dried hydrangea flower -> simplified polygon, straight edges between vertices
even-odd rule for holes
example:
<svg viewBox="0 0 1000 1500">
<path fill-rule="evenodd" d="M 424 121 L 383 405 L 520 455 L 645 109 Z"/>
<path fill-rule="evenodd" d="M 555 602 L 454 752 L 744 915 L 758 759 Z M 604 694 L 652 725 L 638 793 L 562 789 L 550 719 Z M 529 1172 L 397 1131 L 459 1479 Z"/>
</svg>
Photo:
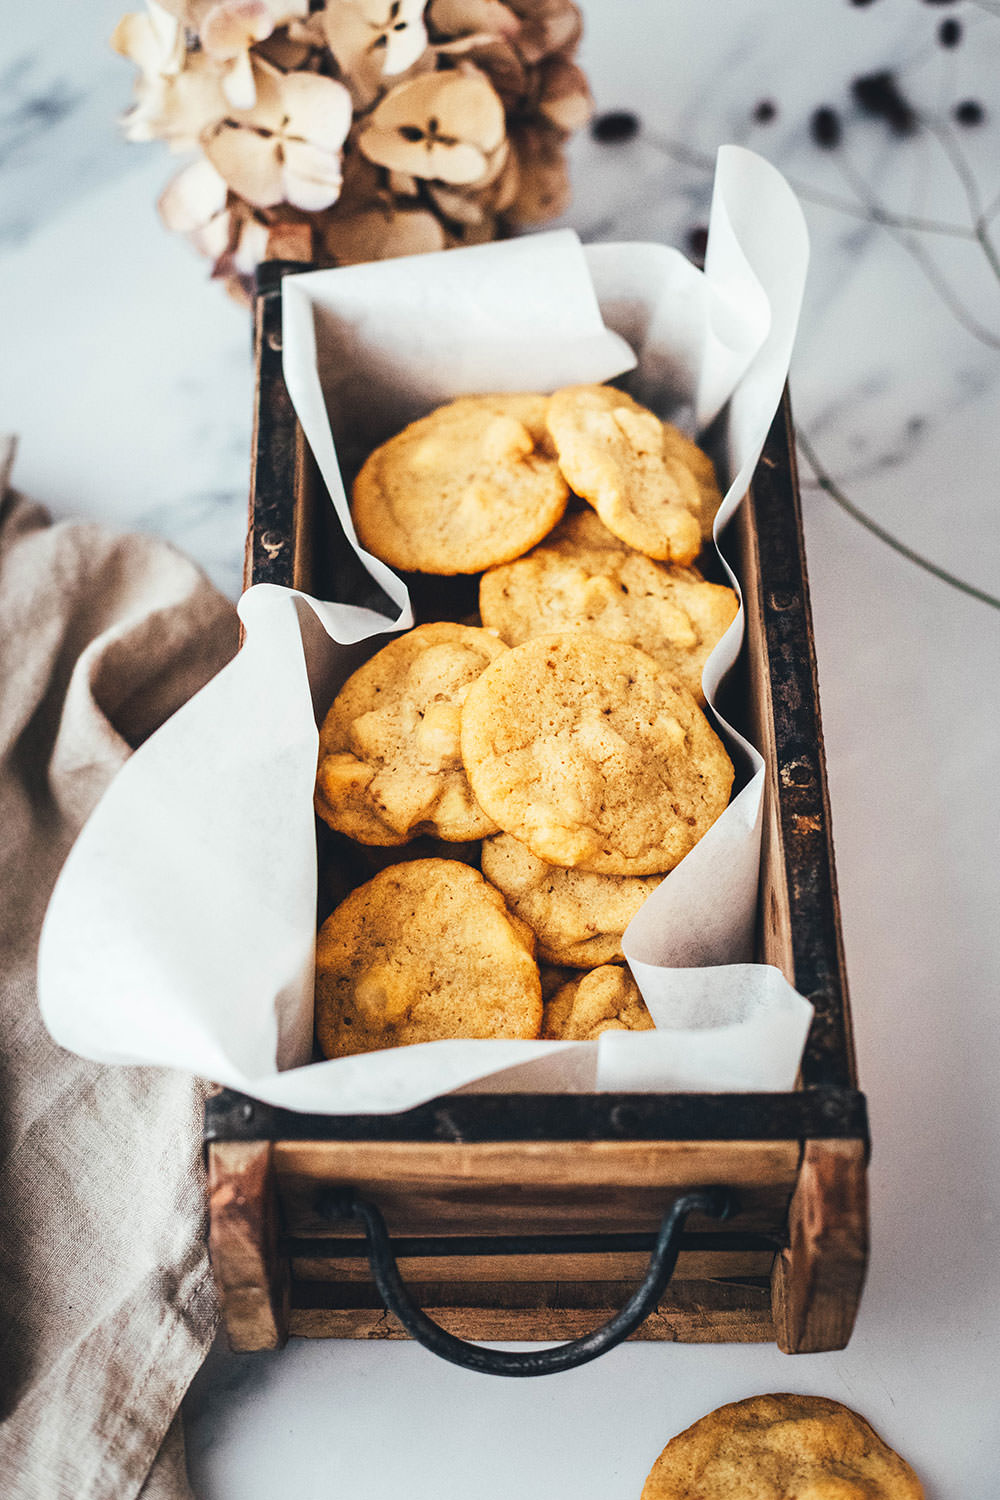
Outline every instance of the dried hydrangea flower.
<svg viewBox="0 0 1000 1500">
<path fill-rule="evenodd" d="M 252 205 L 263 209 L 286 201 L 300 209 L 314 211 L 329 207 L 338 197 L 341 185 L 341 148 L 351 126 L 352 108 L 349 94 L 340 83 L 313 73 L 299 72 L 283 75 L 258 65 L 255 69 L 257 104 L 250 110 L 232 112 L 203 143 L 206 155 L 234 191 Z"/>
<path fill-rule="evenodd" d="M 325 42 L 336 61 L 342 79 L 350 91 L 358 109 L 366 109 L 382 93 L 385 79 L 397 77 L 421 65 L 434 66 L 433 54 L 427 52 L 428 37 L 424 22 L 424 0 L 329 0 L 316 18 L 320 24 Z"/>
<path fill-rule="evenodd" d="M 168 229 L 186 235 L 200 252 L 215 261 L 226 252 L 230 245 L 231 216 L 228 204 L 229 193 L 226 181 L 206 159 L 201 158 L 183 169 L 168 185 L 161 196 L 158 205 L 162 221 Z"/>
<path fill-rule="evenodd" d="M 248 300 L 255 264 L 267 256 L 314 264 L 347 263 L 481 242 L 516 227 L 543 222 L 563 209 L 570 189 L 563 154 L 564 138 L 590 116 L 591 102 L 585 79 L 568 57 L 579 35 L 580 14 L 571 0 L 166 0 L 149 0 L 149 14 L 124 17 L 113 44 L 138 67 L 136 101 L 125 122 L 130 139 L 165 138 L 174 149 L 192 147 L 204 155 L 170 184 L 160 201 L 164 223 L 191 238 L 235 296 Z"/>
<path fill-rule="evenodd" d="M 203 157 L 188 166 L 170 182 L 159 201 L 160 215 L 166 227 L 185 235 L 196 249 L 212 261 L 212 276 L 223 281 L 233 298 L 246 306 L 250 303 L 253 274 L 261 261 L 280 252 L 284 258 L 294 259 L 287 245 L 274 246 L 274 228 L 244 202 L 231 194 L 225 181 Z M 300 259 L 311 261 L 312 239 L 309 231 L 307 252 Z"/>
<path fill-rule="evenodd" d="M 197 144 L 201 133 L 224 115 L 226 108 L 219 72 L 214 64 L 201 53 L 188 54 L 183 25 L 153 0 L 149 0 L 147 12 L 125 15 L 111 37 L 114 49 L 137 65 L 140 71 L 135 86 L 135 101 L 123 121 L 125 137 L 133 142 L 164 138 L 180 149 Z"/>
<path fill-rule="evenodd" d="M 397 85 L 379 102 L 359 136 L 359 149 L 374 163 L 424 179 L 433 179 L 456 185 L 473 184 L 486 178 L 490 171 L 492 155 L 505 143 L 505 116 L 503 105 L 491 85 L 483 76 L 452 72 L 425 74 Z"/>
<path fill-rule="evenodd" d="M 252 109 L 256 102 L 256 88 L 250 52 L 252 47 L 270 37 L 277 25 L 308 15 L 308 0 L 218 0 L 204 16 L 199 27 L 199 38 L 205 53 L 216 62 L 226 65 L 223 70 L 223 90 L 230 105 L 238 109 Z"/>
</svg>

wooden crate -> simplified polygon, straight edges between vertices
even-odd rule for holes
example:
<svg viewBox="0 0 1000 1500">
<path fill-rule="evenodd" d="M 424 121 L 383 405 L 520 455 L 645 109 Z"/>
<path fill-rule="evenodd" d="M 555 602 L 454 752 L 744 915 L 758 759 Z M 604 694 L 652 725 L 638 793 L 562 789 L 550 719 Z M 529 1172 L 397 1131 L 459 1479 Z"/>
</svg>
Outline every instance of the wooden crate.
<svg viewBox="0 0 1000 1500">
<path fill-rule="evenodd" d="M 671 1285 L 635 1337 L 699 1342 L 775 1340 L 788 1353 L 843 1348 L 853 1326 L 867 1258 L 867 1110 L 857 1087 L 840 929 L 790 411 L 787 396 L 772 426 L 749 496 L 732 528 L 747 611 L 746 671 L 736 673 L 728 708 L 764 752 L 768 768 L 757 957 L 778 967 L 816 1009 L 796 1091 L 784 1094 L 458 1095 L 390 1116 L 322 1117 L 281 1111 L 224 1090 L 209 1101 L 206 1114 L 211 1253 L 230 1341 L 238 1350 L 277 1347 L 289 1336 L 405 1338 L 371 1281 L 361 1228 L 331 1225 L 322 1198 L 333 1187 L 353 1187 L 381 1206 L 411 1293 L 438 1323 L 462 1337 L 480 1340 L 547 1340 L 579 1337 L 612 1316 L 638 1281 L 663 1212 L 685 1188 L 721 1185 L 736 1190 L 740 1210 L 729 1222 L 690 1218 Z M 294 415 L 281 373 L 280 265 L 264 268 L 257 305 L 257 399 L 246 579 L 294 585 L 324 596 L 371 602 L 373 586 L 345 546 Z M 440 610 L 442 581 L 434 579 L 435 606 Z"/>
</svg>

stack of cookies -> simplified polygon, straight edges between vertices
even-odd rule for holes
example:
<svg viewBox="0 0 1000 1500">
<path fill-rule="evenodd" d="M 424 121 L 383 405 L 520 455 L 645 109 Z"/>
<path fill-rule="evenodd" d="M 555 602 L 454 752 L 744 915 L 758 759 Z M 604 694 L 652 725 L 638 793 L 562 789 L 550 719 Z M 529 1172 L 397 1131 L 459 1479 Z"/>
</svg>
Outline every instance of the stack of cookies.
<svg viewBox="0 0 1000 1500">
<path fill-rule="evenodd" d="M 580 385 L 547 396 L 525 393 L 460 398 L 408 427 L 371 454 L 354 483 L 352 510 L 360 542 L 369 552 L 405 572 L 481 575 L 477 619 L 422 624 L 391 642 L 346 682 L 321 727 L 316 810 L 373 875 L 343 899 L 320 930 L 317 952 L 317 1031 L 324 1054 L 337 1057 L 396 1045 L 451 1038 L 591 1039 L 610 1029 L 650 1029 L 653 1024 L 622 958 L 621 934 L 646 897 L 720 816 L 732 791 L 733 765 L 703 712 L 701 668 L 738 611 L 733 591 L 705 580 L 694 565 L 721 500 L 710 461 L 688 438 L 613 387 Z"/>
</svg>

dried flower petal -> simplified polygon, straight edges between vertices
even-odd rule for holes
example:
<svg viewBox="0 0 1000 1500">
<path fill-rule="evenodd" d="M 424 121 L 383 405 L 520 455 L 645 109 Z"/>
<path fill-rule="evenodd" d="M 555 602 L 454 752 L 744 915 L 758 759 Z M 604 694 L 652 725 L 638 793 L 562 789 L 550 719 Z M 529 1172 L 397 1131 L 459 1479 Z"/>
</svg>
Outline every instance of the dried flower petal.
<svg viewBox="0 0 1000 1500">
<path fill-rule="evenodd" d="M 431 252 L 445 248 L 445 234 L 438 220 L 426 210 L 408 210 L 387 214 L 374 209 L 366 212 L 333 219 L 325 231 L 324 242 L 328 253 L 341 265 L 356 264 L 371 260 L 387 259 L 405 255 Z"/>
<path fill-rule="evenodd" d="M 521 20 L 502 0 L 433 0 L 428 9 L 428 19 L 437 36 L 460 37 L 475 35 L 512 38 L 520 32 Z"/>
<path fill-rule="evenodd" d="M 551 129 L 534 125 L 524 125 L 511 133 L 511 144 L 518 158 L 519 178 L 516 196 L 505 214 L 507 221 L 515 227 L 531 227 L 557 217 L 567 209 L 571 195 L 570 184 L 561 135 Z"/>
<path fill-rule="evenodd" d="M 288 72 L 307 67 L 315 48 L 326 46 L 321 37 L 317 40 L 310 38 L 307 27 L 300 23 L 294 23 L 288 28 L 282 28 L 254 47 L 254 57 L 283 72 Z"/>
<path fill-rule="evenodd" d="M 168 229 L 184 234 L 200 253 L 215 261 L 229 250 L 233 229 L 233 216 L 228 203 L 228 191 L 226 183 L 206 160 L 200 159 L 187 167 L 170 182 L 160 198 L 158 206 L 162 221 Z"/>
<path fill-rule="evenodd" d="M 449 244 L 467 246 L 487 243 L 497 238 L 498 228 L 496 218 L 493 214 L 486 214 L 478 225 L 463 226 L 460 231 L 449 238 Z"/>
<path fill-rule="evenodd" d="M 268 226 L 253 218 L 248 218 L 240 227 L 238 235 L 230 256 L 232 266 L 238 274 L 249 277 L 253 275 L 258 265 L 267 256 L 270 230 Z"/>
<path fill-rule="evenodd" d="M 485 216 L 485 210 L 474 193 L 464 193 L 459 189 L 439 184 L 432 184 L 429 189 L 429 193 L 436 207 L 444 217 L 453 223 L 469 227 L 481 224 Z"/>
<path fill-rule="evenodd" d="M 362 105 L 369 103 L 377 94 L 383 77 L 399 75 L 415 64 L 427 48 L 427 34 L 423 20 L 424 0 L 329 0 L 320 16 L 325 37 L 343 75 Z"/>
<path fill-rule="evenodd" d="M 227 183 L 210 162 L 202 158 L 186 167 L 170 182 L 159 199 L 159 212 L 166 227 L 174 231 L 187 234 L 206 225 L 226 208 L 228 195 Z"/>
<path fill-rule="evenodd" d="M 257 97 L 255 108 L 227 117 L 204 145 L 205 153 L 235 192 L 260 209 L 287 202 L 307 211 L 327 208 L 338 198 L 341 182 L 341 146 L 351 125 L 351 106 L 349 94 L 338 82 L 310 73 L 297 72 L 284 76 L 259 67 L 255 70 Z"/>
<path fill-rule="evenodd" d="M 389 196 L 386 186 L 384 170 L 370 163 L 355 146 L 350 137 L 344 148 L 343 167 L 343 183 L 337 206 L 337 214 L 345 216 L 361 210 L 379 206 L 384 209 L 388 206 Z"/>
<path fill-rule="evenodd" d="M 543 63 L 540 70 L 540 90 L 538 108 L 543 117 L 559 129 L 568 133 L 579 129 L 589 121 L 593 112 L 593 101 L 586 77 L 580 68 L 564 57 L 555 57 Z"/>
<path fill-rule="evenodd" d="M 501 38 L 478 42 L 469 49 L 468 56 L 470 61 L 487 76 L 507 109 L 515 109 L 528 92 L 530 85 L 529 72 L 512 43 Z"/>
<path fill-rule="evenodd" d="M 201 54 L 188 55 L 184 29 L 180 22 L 159 5 L 150 0 L 147 13 L 125 15 L 112 36 L 112 47 L 139 66 L 140 74 L 135 83 L 135 101 L 123 120 L 126 138 L 135 141 L 163 138 L 180 147 L 195 144 L 202 129 L 223 116 L 226 106 L 217 69 Z"/>
<path fill-rule="evenodd" d="M 223 89 L 229 104 L 238 109 L 251 109 L 256 102 L 256 90 L 249 48 L 270 36 L 274 28 L 274 20 L 271 10 L 264 0 L 222 0 L 205 15 L 200 31 L 200 39 L 205 52 L 216 61 L 231 64 L 223 73 Z"/>
<path fill-rule="evenodd" d="M 358 146 L 370 160 L 394 170 L 458 185 L 475 183 L 488 175 L 490 154 L 504 141 L 505 114 L 498 96 L 484 77 L 450 72 L 423 75 L 396 86 L 379 103 L 359 137 Z"/>
<path fill-rule="evenodd" d="M 147 13 L 131 13 L 122 17 L 111 36 L 111 45 L 116 52 L 134 62 L 144 75 L 162 77 L 176 76 L 183 68 L 186 56 L 186 40 L 183 25 L 153 0 L 149 0 Z"/>
<path fill-rule="evenodd" d="M 390 194 L 396 197 L 417 197 L 420 192 L 420 184 L 418 179 L 407 173 L 389 171 L 387 185 Z"/>
<path fill-rule="evenodd" d="M 207 53 L 218 60 L 229 61 L 248 51 L 249 47 L 269 36 L 274 29 L 274 18 L 266 0 L 220 0 L 206 15 L 200 29 L 201 44 Z"/>
<path fill-rule="evenodd" d="M 175 75 L 141 75 L 135 85 L 135 102 L 124 118 L 124 132 L 127 139 L 134 141 L 165 139 L 176 149 L 185 149 L 197 145 L 202 134 L 225 116 L 227 108 L 218 67 L 202 53 L 189 54 L 183 71 Z"/>
<path fill-rule="evenodd" d="M 536 63 L 556 53 L 572 51 L 579 40 L 582 29 L 582 18 L 573 0 L 508 0 L 511 9 L 522 20 L 517 39 L 518 51 L 527 63 Z"/>
</svg>

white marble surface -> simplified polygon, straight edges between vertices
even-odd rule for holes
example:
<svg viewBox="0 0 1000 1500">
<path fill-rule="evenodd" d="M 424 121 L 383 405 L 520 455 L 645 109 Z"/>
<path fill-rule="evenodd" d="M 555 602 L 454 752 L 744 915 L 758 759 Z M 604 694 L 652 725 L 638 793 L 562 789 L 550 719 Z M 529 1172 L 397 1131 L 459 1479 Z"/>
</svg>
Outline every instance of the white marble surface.
<svg viewBox="0 0 1000 1500">
<path fill-rule="evenodd" d="M 539 1382 L 494 1381 L 460 1372 L 405 1344 L 299 1343 L 272 1357 L 214 1353 L 187 1401 L 191 1485 L 198 1500 L 355 1495 L 361 1499 L 575 1495 L 580 1500 L 636 1500 L 649 1465 L 669 1436 L 715 1405 L 763 1390 L 790 1389 L 827 1394 L 859 1408 L 918 1468 L 930 1500 L 992 1500 L 997 1491 L 1000 1348 L 998 1046 L 997 682 L 1000 611 L 903 559 L 819 490 L 803 458 L 803 498 L 846 946 L 862 1078 L 871 1109 L 873 1261 L 857 1329 L 846 1352 L 788 1359 L 769 1347 L 630 1345 L 579 1371 Z M 831 478 L 876 523 L 976 589 L 999 593 L 1000 275 L 968 228 L 1000 193 L 1000 7 L 991 1 L 742 0 L 718 20 L 694 0 L 585 0 L 585 59 L 601 109 L 630 108 L 642 116 L 643 133 L 624 147 L 577 143 L 575 224 L 593 238 L 660 237 L 679 244 L 706 216 L 711 157 L 718 143 L 735 139 L 767 154 L 801 190 L 813 241 L 813 265 L 792 384 L 799 427 Z M 16 482 L 56 511 L 159 532 L 189 549 L 232 594 L 240 577 L 251 411 L 249 339 L 246 317 L 206 280 L 195 255 L 160 229 L 152 205 L 171 168 L 164 152 L 118 142 L 113 118 L 129 96 L 129 69 L 105 47 L 119 4 L 55 2 L 11 17 L 0 45 L 0 425 L 22 434 Z M 892 68 L 926 123 L 903 139 L 850 105 L 851 77 Z M 843 143 L 825 153 L 811 140 L 807 122 L 819 104 L 842 111 Z M 948 124 L 953 105 L 976 98 L 987 114 L 975 128 Z M 961 45 L 946 51 L 934 39 L 945 18 L 963 26 Z M 770 124 L 751 118 L 762 98 L 778 106 Z"/>
</svg>

